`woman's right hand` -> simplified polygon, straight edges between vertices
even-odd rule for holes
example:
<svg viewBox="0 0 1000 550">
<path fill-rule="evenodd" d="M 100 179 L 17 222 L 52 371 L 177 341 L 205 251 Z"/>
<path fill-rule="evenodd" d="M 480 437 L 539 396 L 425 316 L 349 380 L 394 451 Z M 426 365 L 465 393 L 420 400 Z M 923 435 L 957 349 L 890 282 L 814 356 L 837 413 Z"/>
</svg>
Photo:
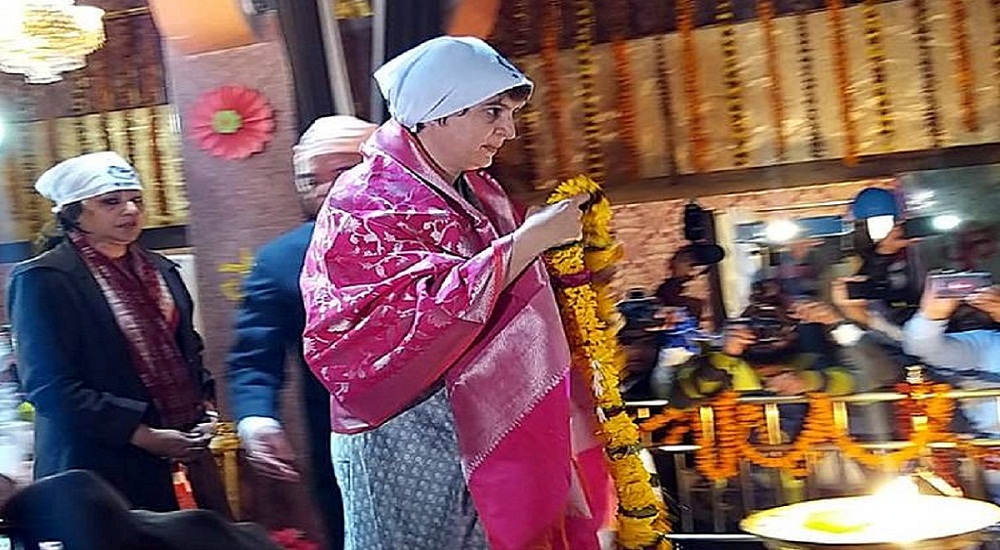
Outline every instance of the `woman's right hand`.
<svg viewBox="0 0 1000 550">
<path fill-rule="evenodd" d="M 581 207 L 590 199 L 589 195 L 583 194 L 544 207 L 529 215 L 518 230 L 523 238 L 534 245 L 539 252 L 577 241 L 582 238 L 582 227 L 581 222 L 583 213 Z"/>
<path fill-rule="evenodd" d="M 157 429 L 141 424 L 132 435 L 131 443 L 158 457 L 179 460 L 186 460 L 192 458 L 198 453 L 206 449 L 211 438 L 211 434 L 203 434 L 195 432 L 184 432 L 172 429 Z"/>
</svg>

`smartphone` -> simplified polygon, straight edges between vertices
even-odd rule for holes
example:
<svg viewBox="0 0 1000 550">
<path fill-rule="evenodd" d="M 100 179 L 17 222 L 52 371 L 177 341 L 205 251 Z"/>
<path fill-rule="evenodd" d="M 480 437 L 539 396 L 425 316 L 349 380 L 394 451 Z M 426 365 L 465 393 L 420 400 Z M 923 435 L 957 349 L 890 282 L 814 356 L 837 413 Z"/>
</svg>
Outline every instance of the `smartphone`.
<svg viewBox="0 0 1000 550">
<path fill-rule="evenodd" d="M 873 281 L 869 280 L 863 281 L 846 282 L 846 288 L 849 300 L 872 300 L 884 298 L 884 287 L 882 288 Z"/>
<path fill-rule="evenodd" d="M 992 278 L 990 273 L 982 272 L 961 272 L 959 273 L 948 273 L 931 275 L 929 279 L 932 283 L 937 295 L 943 298 L 964 298 L 975 292 L 992 286 Z"/>
<path fill-rule="evenodd" d="M 928 216 L 908 219 L 903 222 L 903 226 L 904 238 L 911 239 L 927 237 L 940 234 L 942 232 L 935 228 L 933 223 L 934 217 Z"/>
</svg>

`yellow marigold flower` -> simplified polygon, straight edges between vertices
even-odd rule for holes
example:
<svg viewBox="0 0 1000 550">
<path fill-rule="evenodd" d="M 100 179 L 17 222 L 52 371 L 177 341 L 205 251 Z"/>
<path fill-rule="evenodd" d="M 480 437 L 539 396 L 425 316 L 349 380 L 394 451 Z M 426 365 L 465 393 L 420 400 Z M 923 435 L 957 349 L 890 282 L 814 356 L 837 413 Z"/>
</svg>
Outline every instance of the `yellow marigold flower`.
<svg viewBox="0 0 1000 550">
<path fill-rule="evenodd" d="M 608 438 L 608 444 L 611 448 L 630 446 L 638 444 L 639 440 L 639 434 L 638 429 L 626 413 L 622 412 L 610 418 L 603 424 L 603 428 Z"/>
<path fill-rule="evenodd" d="M 658 535 L 652 528 L 652 523 L 655 518 L 631 518 L 623 515 L 619 515 L 619 520 L 617 536 L 619 542 L 624 548 L 633 549 L 637 549 L 649 547 L 657 542 Z"/>
</svg>

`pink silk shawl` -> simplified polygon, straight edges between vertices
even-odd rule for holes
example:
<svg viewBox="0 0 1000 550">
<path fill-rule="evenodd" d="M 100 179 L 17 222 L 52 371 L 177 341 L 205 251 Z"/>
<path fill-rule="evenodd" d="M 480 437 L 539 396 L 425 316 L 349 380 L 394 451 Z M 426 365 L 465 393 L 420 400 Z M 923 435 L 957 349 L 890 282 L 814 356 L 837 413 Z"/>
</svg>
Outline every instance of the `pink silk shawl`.
<svg viewBox="0 0 1000 550">
<path fill-rule="evenodd" d="M 585 550 L 598 547 L 595 532 L 610 518 L 613 494 L 596 434 L 592 400 L 586 387 L 570 374 L 571 355 L 550 284 L 541 260 L 533 263 L 505 289 L 504 282 L 511 258 L 512 232 L 520 222 L 500 184 L 481 171 L 464 174 L 483 211 L 468 203 L 432 166 L 414 137 L 393 120 L 382 126 L 362 148 L 365 161 L 339 178 L 319 214 L 301 278 L 307 317 L 304 339 L 305 357 L 314 373 L 331 392 L 332 430 L 347 434 L 373 430 L 411 406 L 443 379 L 454 415 L 463 471 L 492 548 L 503 550 L 542 548 Z"/>
</svg>

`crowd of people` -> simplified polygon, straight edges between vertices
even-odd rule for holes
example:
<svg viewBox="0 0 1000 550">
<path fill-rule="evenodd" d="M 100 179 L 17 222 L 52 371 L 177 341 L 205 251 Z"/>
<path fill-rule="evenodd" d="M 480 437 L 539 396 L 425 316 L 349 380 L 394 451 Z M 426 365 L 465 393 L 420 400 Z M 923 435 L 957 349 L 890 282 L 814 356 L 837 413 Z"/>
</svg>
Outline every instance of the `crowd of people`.
<svg viewBox="0 0 1000 550">
<path fill-rule="evenodd" d="M 893 389 L 907 378 L 907 367 L 921 366 L 924 377 L 967 389 L 995 387 L 1000 380 L 1000 363 L 991 352 L 1000 341 L 1000 290 L 982 283 L 956 293 L 936 271 L 922 270 L 917 259 L 918 240 L 905 237 L 903 216 L 898 214 L 893 228 L 873 239 L 864 223 L 856 224 L 853 249 L 843 263 L 857 266 L 849 277 L 822 277 L 830 265 L 811 265 L 787 253 L 753 282 L 748 305 L 735 317 L 720 321 L 715 332 L 704 318 L 705 302 L 688 291 L 689 283 L 707 269 L 695 264 L 690 245 L 679 250 L 668 260 L 669 277 L 651 294 L 636 288 L 619 307 L 627 321 L 621 335 L 630 360 L 622 388 L 629 399 L 668 399 L 670 406 L 685 407 L 700 403 L 726 390 L 763 395 L 796 395 L 820 391 L 834 396 L 857 392 Z M 885 440 L 893 436 L 890 415 L 876 414 L 878 407 L 868 407 L 852 427 L 858 435 Z M 968 424 L 961 427 L 982 434 L 999 434 L 996 410 L 974 404 L 961 408 Z M 980 283 L 989 279 L 979 273 L 974 280 Z"/>
</svg>

